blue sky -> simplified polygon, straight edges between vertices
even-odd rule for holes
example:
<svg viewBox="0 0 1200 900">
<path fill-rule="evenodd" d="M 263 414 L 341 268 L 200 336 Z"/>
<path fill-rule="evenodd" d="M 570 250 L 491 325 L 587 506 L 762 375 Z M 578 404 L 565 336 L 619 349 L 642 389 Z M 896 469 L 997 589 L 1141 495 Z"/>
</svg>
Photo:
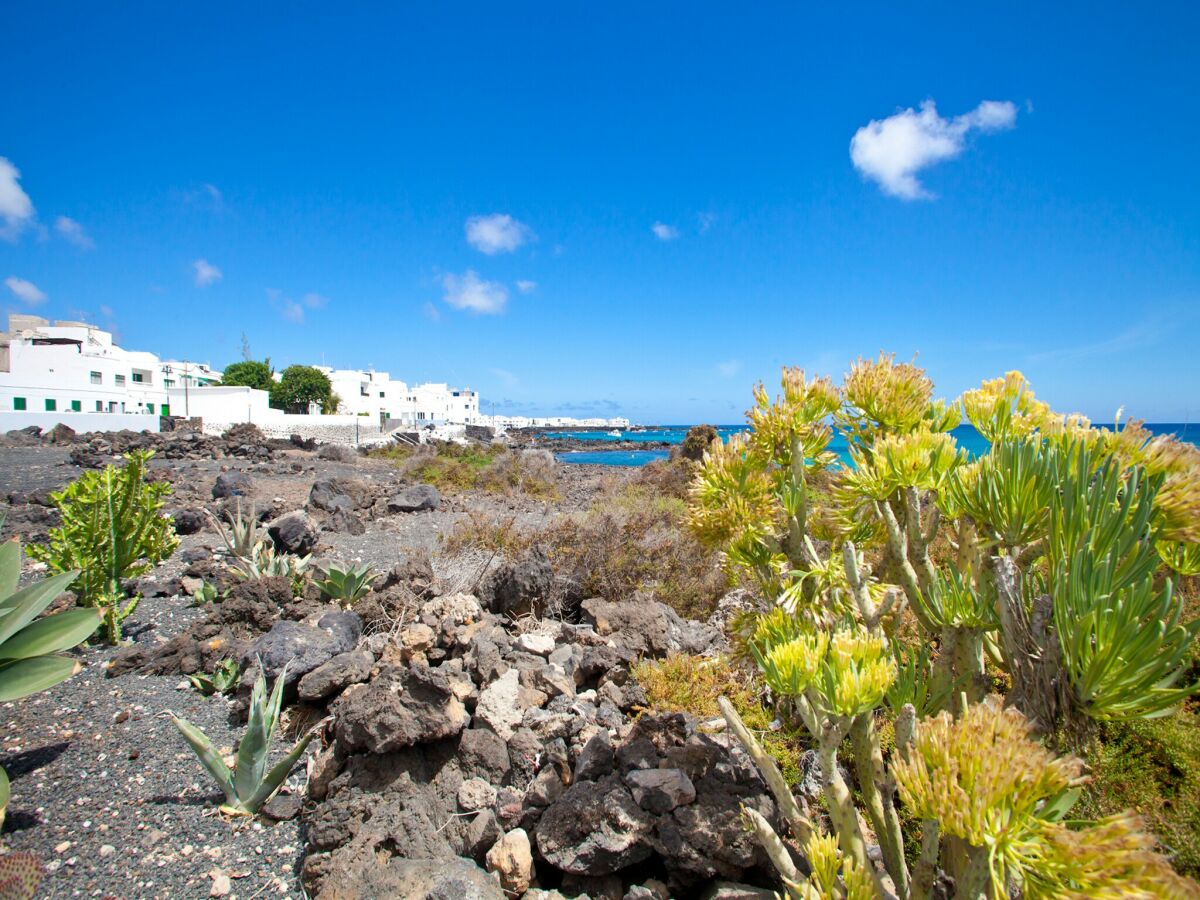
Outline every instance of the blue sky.
<svg viewBox="0 0 1200 900">
<path fill-rule="evenodd" d="M 627 415 L 637 421 L 739 421 L 753 383 L 792 363 L 839 376 L 852 358 L 885 349 L 924 364 L 946 396 L 1017 367 L 1053 405 L 1109 420 L 1118 406 L 1155 422 L 1200 419 L 1200 166 L 1200 82 L 1194 65 L 1200 18 L 1195 4 L 854 4 L 842 12 L 797 4 L 390 4 L 336 14 L 328 4 L 95 4 L 9 3 L 0 85 L 0 301 L 6 309 L 113 324 L 128 347 L 224 365 L 239 358 L 244 332 L 256 357 L 388 369 L 396 377 L 473 386 L 496 411 Z"/>
</svg>

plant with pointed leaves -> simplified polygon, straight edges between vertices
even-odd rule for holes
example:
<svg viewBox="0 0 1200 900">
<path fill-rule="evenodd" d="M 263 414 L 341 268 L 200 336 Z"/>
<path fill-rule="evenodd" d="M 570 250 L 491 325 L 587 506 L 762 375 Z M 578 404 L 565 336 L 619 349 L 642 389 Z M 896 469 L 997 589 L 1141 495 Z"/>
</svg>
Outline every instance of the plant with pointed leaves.
<svg viewBox="0 0 1200 900">
<path fill-rule="evenodd" d="M 330 565 L 324 578 L 316 582 L 318 587 L 327 598 L 345 604 L 352 604 L 366 595 L 369 591 L 375 574 L 370 566 L 352 567 L 346 569 Z"/>
<path fill-rule="evenodd" d="M 230 769 L 207 736 L 187 721 L 170 713 L 171 718 L 203 766 L 217 782 L 227 799 L 220 811 L 233 816 L 254 815 L 281 786 L 316 734 L 315 728 L 306 733 L 276 765 L 267 770 L 273 738 L 278 725 L 286 674 L 286 666 L 277 678 L 269 696 L 260 661 L 259 674 L 252 690 L 247 727 L 238 748 L 234 766 Z"/>
<path fill-rule="evenodd" d="M 0 702 L 10 702 L 48 689 L 69 678 L 81 669 L 79 661 L 62 653 L 86 640 L 100 626 L 101 614 L 97 608 L 73 609 L 42 616 L 43 611 L 77 578 L 77 572 L 65 572 L 30 584 L 18 590 L 22 556 L 20 543 L 15 540 L 0 544 Z M 4 770 L 0 768 L 0 824 L 10 796 L 9 782 Z"/>
<path fill-rule="evenodd" d="M 238 662 L 232 659 L 224 659 L 217 663 L 211 675 L 199 674 L 188 675 L 188 679 L 194 687 L 206 696 L 216 693 L 227 694 L 239 684 L 241 671 Z"/>
</svg>

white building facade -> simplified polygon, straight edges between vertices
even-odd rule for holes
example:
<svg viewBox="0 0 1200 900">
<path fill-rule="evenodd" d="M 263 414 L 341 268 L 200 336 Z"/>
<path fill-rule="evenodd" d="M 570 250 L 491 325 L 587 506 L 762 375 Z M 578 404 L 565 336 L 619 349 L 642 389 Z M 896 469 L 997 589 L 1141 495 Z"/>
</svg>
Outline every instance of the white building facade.
<svg viewBox="0 0 1200 900">
<path fill-rule="evenodd" d="M 9 316 L 8 331 L 0 333 L 0 412 L 62 414 L 66 422 L 70 413 L 139 414 L 151 416 L 184 415 L 184 408 L 175 409 L 169 391 L 175 387 L 198 387 L 218 383 L 221 375 L 202 364 L 161 360 L 150 352 L 124 350 L 113 343 L 112 333 L 82 322 L 58 321 L 53 323 L 35 316 L 13 314 Z"/>
<path fill-rule="evenodd" d="M 338 413 L 368 417 L 375 421 L 416 427 L 446 424 L 481 424 L 478 393 L 467 389 L 452 388 L 447 383 L 426 383 L 409 386 L 406 382 L 391 379 L 389 373 L 372 370 L 336 370 L 328 367 L 318 366 L 330 379 L 333 392 L 340 400 Z"/>
</svg>

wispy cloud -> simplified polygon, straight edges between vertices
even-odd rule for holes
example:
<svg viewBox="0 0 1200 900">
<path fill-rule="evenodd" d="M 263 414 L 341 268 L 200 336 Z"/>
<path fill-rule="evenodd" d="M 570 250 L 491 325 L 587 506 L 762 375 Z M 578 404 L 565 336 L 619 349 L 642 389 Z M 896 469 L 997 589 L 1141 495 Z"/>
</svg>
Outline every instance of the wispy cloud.
<svg viewBox="0 0 1200 900">
<path fill-rule="evenodd" d="M 526 225 L 507 214 L 494 214 L 473 216 L 467 219 L 464 228 L 468 243 L 485 254 L 492 255 L 514 251 L 534 237 L 532 230 Z"/>
<path fill-rule="evenodd" d="M 4 225 L 0 229 L 0 238 L 14 241 L 23 228 L 33 222 L 35 214 L 33 203 L 28 195 L 19 184 L 21 173 L 7 158 L 0 157 L 0 218 Z"/>
<path fill-rule="evenodd" d="M 203 183 L 198 186 L 182 191 L 182 198 L 185 203 L 208 208 L 215 212 L 223 211 L 225 207 L 223 195 L 220 189 L 211 183 Z"/>
<path fill-rule="evenodd" d="M 282 293 L 278 288 L 266 288 L 267 299 L 285 320 L 298 324 L 304 324 L 306 320 L 306 311 L 320 309 L 328 305 L 329 299 L 321 294 L 310 292 L 303 295 L 298 301 Z"/>
<path fill-rule="evenodd" d="M 1158 320 L 1148 320 L 1133 325 L 1110 337 L 1093 342 L 1032 353 L 1026 358 L 1030 362 L 1060 362 L 1121 353 L 1151 346 L 1159 342 L 1166 332 L 1166 324 Z"/>
<path fill-rule="evenodd" d="M 422 309 L 423 314 L 433 322 L 441 322 L 442 314 L 439 308 L 432 302 L 424 302 Z"/>
<path fill-rule="evenodd" d="M 192 264 L 194 271 L 194 280 L 196 285 L 200 287 L 205 287 L 222 279 L 223 275 L 221 270 L 207 261 L 206 259 L 201 258 L 194 261 Z"/>
<path fill-rule="evenodd" d="M 47 300 L 47 295 L 33 283 L 25 279 L 14 276 L 10 276 L 3 281 L 7 288 L 22 302 L 32 305 L 39 305 Z"/>
<path fill-rule="evenodd" d="M 705 234 L 710 230 L 717 220 L 717 215 L 713 212 L 702 212 L 697 214 L 698 225 L 700 234 Z"/>
<path fill-rule="evenodd" d="M 443 300 L 450 306 L 479 314 L 498 314 L 504 312 L 508 298 L 508 291 L 502 284 L 481 279 L 474 270 L 469 270 L 460 276 L 452 273 L 445 274 L 441 280 L 444 291 Z"/>
<path fill-rule="evenodd" d="M 651 227 L 652 232 L 660 241 L 671 241 L 679 238 L 679 230 L 674 226 L 660 222 L 655 222 Z"/>
<path fill-rule="evenodd" d="M 502 368 L 490 368 L 490 373 L 496 377 L 504 386 L 509 388 L 514 387 L 518 384 L 520 380 L 518 376 L 510 371 Z"/>
<path fill-rule="evenodd" d="M 1015 127 L 1017 107 L 1010 101 L 983 101 L 974 110 L 951 119 L 940 117 L 933 100 L 926 100 L 917 111 L 910 107 L 882 120 L 873 120 L 855 133 L 850 144 L 850 153 L 853 164 L 864 176 L 877 182 L 885 193 L 905 200 L 926 199 L 933 197 L 916 178 L 920 171 L 939 162 L 957 157 L 965 150 L 967 134 L 973 130 L 990 133 Z"/>
<path fill-rule="evenodd" d="M 530 280 L 519 280 L 515 283 L 517 288 L 521 293 L 526 294 L 533 292 L 537 287 L 537 282 Z"/>
<path fill-rule="evenodd" d="M 726 378 L 731 378 L 738 374 L 742 368 L 742 364 L 740 360 L 733 359 L 721 362 L 716 365 L 716 370 L 719 375 Z"/>
<path fill-rule="evenodd" d="M 78 221 L 66 216 L 59 216 L 55 222 L 54 228 L 63 238 L 79 247 L 86 249 L 93 249 L 96 245 L 84 228 Z"/>
</svg>

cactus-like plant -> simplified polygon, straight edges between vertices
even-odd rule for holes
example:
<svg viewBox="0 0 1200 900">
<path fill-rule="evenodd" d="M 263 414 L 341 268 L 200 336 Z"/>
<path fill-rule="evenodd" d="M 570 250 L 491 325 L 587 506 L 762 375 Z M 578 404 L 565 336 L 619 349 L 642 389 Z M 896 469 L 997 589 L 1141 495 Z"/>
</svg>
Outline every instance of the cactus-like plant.
<svg viewBox="0 0 1200 900">
<path fill-rule="evenodd" d="M 168 484 L 145 480 L 146 471 L 153 452 L 137 451 L 127 454 L 124 467 L 107 466 L 104 470 L 87 472 L 62 491 L 50 495 L 61 516 L 63 525 L 49 530 L 50 544 L 30 546 L 28 555 L 47 564 L 53 572 L 78 571 L 71 588 L 83 606 L 98 607 L 103 611 L 106 639 L 115 644 L 121 640 L 121 624 L 136 608 L 139 598 L 125 599 L 122 581 L 148 572 L 154 565 L 170 556 L 179 544 L 169 517 L 162 514 L 165 498 L 172 490 Z"/>
<path fill-rule="evenodd" d="M 315 728 L 304 735 L 275 766 L 268 770 L 271 747 L 278 724 L 286 675 L 286 666 L 275 681 L 274 687 L 268 696 L 266 680 L 260 663 L 258 676 L 252 689 L 247 726 L 238 748 L 233 769 L 227 765 L 208 737 L 191 723 L 171 713 L 171 718 L 203 766 L 217 782 L 227 799 L 220 810 L 228 815 L 241 816 L 254 815 L 281 786 L 315 735 Z"/>
<path fill-rule="evenodd" d="M 75 674 L 80 668 L 79 661 L 62 653 L 86 640 L 100 624 L 100 610 L 93 608 L 72 609 L 45 616 L 40 616 L 54 599 L 71 585 L 78 572 L 65 572 L 30 584 L 18 590 L 22 556 L 20 543 L 15 540 L 0 544 L 0 702 L 8 702 L 51 688 Z M 10 788 L 7 776 L 0 768 L 0 824 L 9 799 Z"/>
<path fill-rule="evenodd" d="M 345 569 L 331 565 L 328 569 L 325 578 L 316 582 L 323 594 L 330 599 L 345 604 L 351 604 L 362 598 L 369 592 L 375 574 L 370 566 L 353 567 Z"/>
</svg>

